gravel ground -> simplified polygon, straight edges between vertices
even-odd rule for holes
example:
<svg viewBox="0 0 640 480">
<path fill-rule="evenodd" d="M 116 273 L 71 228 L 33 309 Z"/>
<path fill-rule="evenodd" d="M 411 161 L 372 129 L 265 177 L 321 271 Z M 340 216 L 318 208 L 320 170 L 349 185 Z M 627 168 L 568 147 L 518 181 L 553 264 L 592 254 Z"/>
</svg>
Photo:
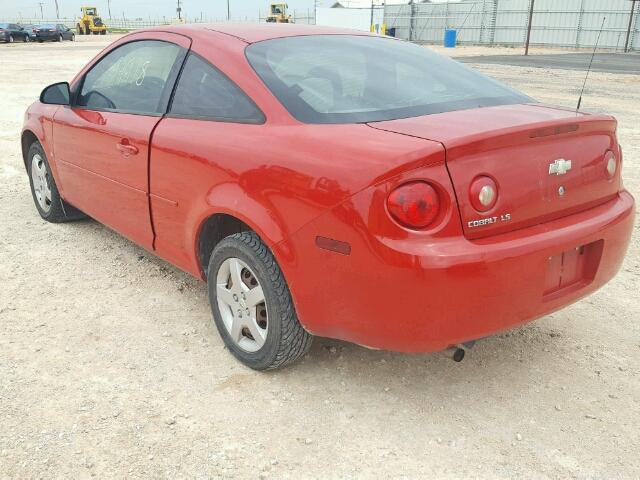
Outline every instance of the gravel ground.
<svg viewBox="0 0 640 480">
<path fill-rule="evenodd" d="M 54 226 L 41 221 L 32 203 L 18 142 L 23 112 L 47 83 L 68 79 L 104 45 L 105 38 L 58 44 L 0 45 L 0 186 L 0 478 L 182 478 L 436 478 L 640 478 L 640 315 L 640 268 L 638 226 L 626 261 L 618 277 L 595 295 L 523 328 L 479 342 L 460 365 L 441 354 L 409 355 L 367 350 L 356 346 L 318 338 L 305 361 L 285 370 L 258 374 L 240 365 L 227 353 L 211 322 L 205 286 L 93 221 Z M 640 190 L 640 92 L 638 77 L 593 72 L 583 100 L 584 109 L 614 113 L 620 122 L 619 137 L 625 149 L 625 186 L 637 195 Z M 579 72 L 482 64 L 479 69 L 546 103 L 575 106 L 583 75 Z"/>
</svg>

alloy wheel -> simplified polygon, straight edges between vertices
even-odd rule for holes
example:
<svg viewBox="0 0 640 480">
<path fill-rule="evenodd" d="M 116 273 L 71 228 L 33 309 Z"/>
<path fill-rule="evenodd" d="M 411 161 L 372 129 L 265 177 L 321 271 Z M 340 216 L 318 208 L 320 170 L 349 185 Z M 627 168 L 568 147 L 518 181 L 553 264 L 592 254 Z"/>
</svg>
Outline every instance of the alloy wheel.
<svg viewBox="0 0 640 480">
<path fill-rule="evenodd" d="M 48 170 L 47 169 L 43 158 L 39 154 L 35 154 L 32 158 L 31 169 L 31 175 L 34 193 L 39 206 L 43 212 L 48 213 L 51 208 L 51 201 L 52 195 Z"/>
<path fill-rule="evenodd" d="M 268 314 L 263 290 L 256 276 L 245 262 L 237 258 L 228 258 L 219 267 L 216 278 L 216 295 L 219 311 L 228 333 L 234 343 L 241 349 L 247 352 L 256 352 L 264 345 L 268 332 Z"/>
</svg>

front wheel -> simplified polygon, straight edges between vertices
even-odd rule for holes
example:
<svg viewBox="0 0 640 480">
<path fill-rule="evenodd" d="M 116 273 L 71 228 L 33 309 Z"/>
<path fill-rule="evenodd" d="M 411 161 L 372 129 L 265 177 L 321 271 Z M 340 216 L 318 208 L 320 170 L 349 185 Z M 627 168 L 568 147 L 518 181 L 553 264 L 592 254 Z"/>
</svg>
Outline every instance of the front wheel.
<svg viewBox="0 0 640 480">
<path fill-rule="evenodd" d="M 58 38 L 58 42 L 62 42 L 63 40 L 63 36 L 61 33 Z"/>
<path fill-rule="evenodd" d="M 9 43 L 13 43 L 14 42 L 14 38 L 13 35 L 9 35 L 8 41 Z"/>
<path fill-rule="evenodd" d="M 35 142 L 30 147 L 28 153 L 28 169 L 30 181 L 31 192 L 38 212 L 43 219 L 52 223 L 60 223 L 80 219 L 86 217 L 83 213 L 65 202 L 60 196 L 45 154 L 43 149 L 39 142 Z"/>
<path fill-rule="evenodd" d="M 30 41 L 30 39 L 29 35 L 27 35 L 23 38 L 25 39 L 23 40 L 25 43 Z"/>
<path fill-rule="evenodd" d="M 312 342 L 312 336 L 306 332 L 299 322 L 288 286 L 273 254 L 254 232 L 242 232 L 223 239 L 216 247 L 211 256 L 208 268 L 208 286 L 210 302 L 215 324 L 226 346 L 236 358 L 249 367 L 258 370 L 274 369 L 295 362 L 307 352 Z"/>
</svg>

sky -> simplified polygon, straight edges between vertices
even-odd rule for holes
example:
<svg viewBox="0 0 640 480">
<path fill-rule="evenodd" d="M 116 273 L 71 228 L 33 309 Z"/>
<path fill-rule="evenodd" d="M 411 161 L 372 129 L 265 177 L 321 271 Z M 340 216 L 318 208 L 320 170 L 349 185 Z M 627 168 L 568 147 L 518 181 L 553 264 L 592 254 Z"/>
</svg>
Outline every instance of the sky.
<svg viewBox="0 0 640 480">
<path fill-rule="evenodd" d="M 109 0 L 57 0 L 61 17 L 72 18 L 78 14 L 81 5 L 87 5 L 96 6 L 103 19 L 108 19 L 108 4 L 109 2 L 112 17 L 122 18 L 123 14 L 128 18 L 159 19 L 176 17 L 177 0 Z M 40 3 L 42 3 L 42 8 L 45 19 L 55 19 L 55 0 L 0 0 L 0 19 L 7 20 L 23 18 L 40 18 Z M 203 18 L 209 21 L 222 21 L 226 19 L 227 9 L 227 0 L 180 0 L 183 13 L 190 18 L 199 18 L 202 12 Z M 231 18 L 236 21 L 253 20 L 257 18 L 259 9 L 264 12 L 268 9 L 270 0 L 229 0 Z M 296 9 L 300 12 L 308 11 L 313 12 L 315 2 L 322 7 L 330 7 L 336 0 L 282 0 L 287 2 L 290 9 Z M 371 0 L 344 0 L 342 3 L 352 7 L 366 7 L 371 5 Z M 388 0 L 387 3 L 407 3 L 407 0 Z M 380 4 L 383 0 L 374 0 L 376 4 Z"/>
</svg>

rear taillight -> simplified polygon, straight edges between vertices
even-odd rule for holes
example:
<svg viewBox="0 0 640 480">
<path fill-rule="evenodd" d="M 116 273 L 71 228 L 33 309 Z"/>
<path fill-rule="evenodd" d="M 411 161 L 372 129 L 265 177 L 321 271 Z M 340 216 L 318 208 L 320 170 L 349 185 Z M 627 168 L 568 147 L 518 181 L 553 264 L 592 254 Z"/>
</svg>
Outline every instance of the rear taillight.
<svg viewBox="0 0 640 480">
<path fill-rule="evenodd" d="M 492 178 L 485 176 L 480 176 L 475 178 L 471 184 L 469 192 L 469 196 L 471 204 L 477 211 L 482 212 L 490 210 L 496 203 L 498 195 L 498 191 L 496 183 Z"/>
<path fill-rule="evenodd" d="M 389 212 L 393 219 L 402 225 L 414 229 L 420 229 L 425 228 L 431 224 L 439 214 L 440 208 L 440 201 L 437 191 L 428 183 L 420 181 L 415 181 L 400 186 L 391 192 L 387 200 L 387 207 Z"/>
<path fill-rule="evenodd" d="M 613 178 L 618 170 L 618 162 L 616 157 L 614 153 L 609 149 L 605 154 L 604 159 L 606 172 L 609 178 Z"/>
</svg>

